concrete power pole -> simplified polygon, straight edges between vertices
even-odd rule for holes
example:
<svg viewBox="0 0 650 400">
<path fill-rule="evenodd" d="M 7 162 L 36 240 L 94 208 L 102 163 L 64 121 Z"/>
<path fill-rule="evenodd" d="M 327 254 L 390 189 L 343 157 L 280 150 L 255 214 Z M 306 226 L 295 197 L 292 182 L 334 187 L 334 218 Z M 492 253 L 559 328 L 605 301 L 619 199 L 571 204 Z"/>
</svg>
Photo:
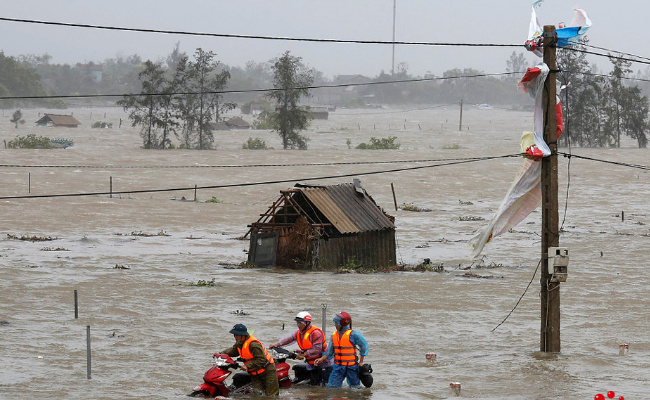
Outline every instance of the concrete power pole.
<svg viewBox="0 0 650 400">
<path fill-rule="evenodd" d="M 556 51 L 557 35 L 554 26 L 546 25 L 543 32 L 543 59 L 550 70 L 545 82 L 542 102 L 544 119 L 544 139 L 551 151 L 551 155 L 542 159 L 541 183 L 542 199 L 542 238 L 541 245 L 542 261 L 541 266 L 542 271 L 540 280 L 541 288 L 541 329 L 540 352 L 559 353 L 561 348 L 560 341 L 560 282 L 552 282 L 548 268 L 549 264 L 548 249 L 559 245 L 558 210 L 558 172 L 557 139 L 556 92 Z"/>
</svg>

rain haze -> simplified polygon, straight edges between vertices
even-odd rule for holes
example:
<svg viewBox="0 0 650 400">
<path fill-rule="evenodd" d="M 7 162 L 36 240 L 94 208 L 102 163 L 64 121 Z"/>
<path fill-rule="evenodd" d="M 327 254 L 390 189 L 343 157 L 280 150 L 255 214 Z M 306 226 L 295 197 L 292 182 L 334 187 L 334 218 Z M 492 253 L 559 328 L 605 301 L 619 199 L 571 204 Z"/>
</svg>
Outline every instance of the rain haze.
<svg viewBox="0 0 650 400">
<path fill-rule="evenodd" d="M 648 398 L 650 362 L 650 268 L 650 178 L 648 149 L 626 131 L 618 143 L 561 145 L 557 155 L 559 245 L 569 250 L 568 277 L 553 294 L 561 294 L 561 352 L 540 352 L 542 316 L 540 266 L 548 249 L 541 249 L 542 212 L 539 206 L 515 226 L 494 236 L 476 259 L 469 243 L 497 212 L 523 165 L 535 162 L 521 157 L 521 134 L 534 128 L 534 100 L 517 90 L 518 75 L 486 79 L 474 86 L 499 103 L 466 100 L 460 82 L 474 82 L 469 78 L 410 83 L 415 92 L 384 81 L 367 91 L 334 86 L 332 102 L 315 103 L 328 118 L 313 119 L 301 133 L 309 140 L 306 150 L 284 150 L 282 137 L 270 125 L 252 126 L 264 113 L 245 112 L 243 104 L 264 99 L 255 91 L 218 117 L 225 122 L 241 119 L 248 123 L 210 128 L 215 146 L 201 150 L 185 146 L 180 136 L 172 136 L 174 147 L 146 148 L 146 124 L 132 126 L 128 111 L 114 103 L 119 96 L 95 99 L 79 93 L 39 102 L 17 101 L 0 110 L 0 261 L 0 399 L 104 400 L 141 399 L 183 400 L 201 382 L 214 354 L 235 343 L 229 331 L 237 323 L 245 324 L 264 345 L 274 343 L 296 329 L 295 315 L 308 310 L 329 337 L 334 313 L 346 310 L 370 346 L 365 362 L 373 367 L 374 385 L 368 389 L 333 389 L 300 385 L 281 390 L 279 400 L 419 400 L 462 398 L 513 400 L 584 400 L 610 391 L 629 400 Z M 393 14 L 396 41 L 510 45 L 514 47 L 395 45 L 395 68 L 404 64 L 412 76 L 437 75 L 454 68 L 471 68 L 490 73 L 504 72 L 511 52 L 523 53 L 531 66 L 540 60 L 523 49 L 530 21 L 531 1 L 435 0 L 291 1 L 201 0 L 5 0 L 0 15 L 6 18 L 143 29 L 294 38 L 381 41 L 387 44 L 324 43 L 197 36 L 56 26 L 0 20 L 1 49 L 6 56 L 50 54 L 52 64 L 90 63 L 137 54 L 144 60 L 164 60 L 177 45 L 190 56 L 198 48 L 215 53 L 220 63 L 242 67 L 249 61 L 264 63 L 288 51 L 327 76 L 358 73 L 371 78 L 392 69 Z M 272 210 L 283 190 L 297 192 L 295 184 L 351 187 L 354 178 L 394 222 L 394 240 L 395 266 L 362 269 L 353 257 L 337 269 L 260 268 L 247 263 L 253 244 L 249 228 Z M 588 33 L 590 45 L 641 56 L 649 55 L 643 33 L 650 6 L 646 2 L 545 0 L 537 12 L 541 25 L 571 21 L 574 5 L 586 10 L 593 24 Z M 12 147 L 27 135 L 44 139 L 57 148 Z M 360 145 L 384 138 L 397 145 L 372 151 Z M 612 68 L 606 57 L 592 58 L 606 72 Z M 315 247 L 308 261 L 317 263 L 321 247 Z M 265 145 L 258 150 L 244 146 L 257 140 Z M 331 225 L 317 214 L 317 227 Z M 565 133 L 575 120 L 565 119 Z M 646 66 L 635 62 L 635 72 Z"/>
<path fill-rule="evenodd" d="M 356 1 L 196 1 L 126 1 L 122 0 L 66 1 L 33 0 L 5 2 L 1 15 L 9 18 L 117 27 L 189 32 L 278 37 L 392 42 L 393 38 L 393 15 L 395 19 L 395 41 L 410 42 L 521 45 L 526 41 L 532 1 L 521 0 L 469 1 L 362 0 Z M 0 21 L 1 49 L 9 56 L 49 53 L 53 63 L 99 62 L 118 55 L 127 56 L 137 53 L 144 60 L 164 59 L 178 42 L 182 51 L 191 54 L 199 47 L 217 54 L 217 59 L 230 66 L 244 66 L 247 61 L 265 62 L 277 57 L 287 50 L 303 59 L 304 63 L 330 77 L 339 74 L 359 74 L 376 77 L 381 71 L 388 73 L 402 63 L 411 75 L 422 76 L 428 73 L 439 75 L 452 68 L 472 68 L 488 73 L 505 72 L 507 58 L 514 51 L 527 53 L 521 47 L 459 47 L 412 45 L 396 45 L 393 53 L 393 44 L 346 44 L 210 37 L 170 34 L 127 32 Z M 594 25 L 587 34 L 592 45 L 643 56 L 648 46 L 639 30 L 646 22 L 645 2 L 587 0 L 572 3 L 558 0 L 545 0 L 537 12 L 541 25 L 551 25 L 572 20 L 574 6 L 585 9 Z M 606 65 L 606 60 L 595 60 L 600 64 Z"/>
</svg>

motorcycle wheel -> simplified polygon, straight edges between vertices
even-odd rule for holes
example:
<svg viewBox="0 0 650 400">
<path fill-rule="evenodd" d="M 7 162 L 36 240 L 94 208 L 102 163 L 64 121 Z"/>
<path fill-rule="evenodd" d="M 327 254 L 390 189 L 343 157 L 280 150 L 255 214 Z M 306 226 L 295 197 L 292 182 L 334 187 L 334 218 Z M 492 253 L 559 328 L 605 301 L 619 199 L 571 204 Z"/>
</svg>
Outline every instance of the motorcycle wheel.
<svg viewBox="0 0 650 400">
<path fill-rule="evenodd" d="M 187 396 L 191 397 L 204 396 L 209 396 L 209 393 L 206 391 L 194 391 Z"/>
</svg>

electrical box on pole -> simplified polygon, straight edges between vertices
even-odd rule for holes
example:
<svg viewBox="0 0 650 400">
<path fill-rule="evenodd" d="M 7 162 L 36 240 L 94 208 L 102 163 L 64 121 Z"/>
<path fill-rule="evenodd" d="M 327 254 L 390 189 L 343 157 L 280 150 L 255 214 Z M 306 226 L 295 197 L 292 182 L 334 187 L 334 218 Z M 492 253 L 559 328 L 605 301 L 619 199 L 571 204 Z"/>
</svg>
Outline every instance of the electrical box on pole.
<svg viewBox="0 0 650 400">
<path fill-rule="evenodd" d="M 568 274 L 569 253 L 567 248 L 557 247 L 550 247 L 548 250 L 548 273 L 550 282 L 566 282 Z"/>
</svg>

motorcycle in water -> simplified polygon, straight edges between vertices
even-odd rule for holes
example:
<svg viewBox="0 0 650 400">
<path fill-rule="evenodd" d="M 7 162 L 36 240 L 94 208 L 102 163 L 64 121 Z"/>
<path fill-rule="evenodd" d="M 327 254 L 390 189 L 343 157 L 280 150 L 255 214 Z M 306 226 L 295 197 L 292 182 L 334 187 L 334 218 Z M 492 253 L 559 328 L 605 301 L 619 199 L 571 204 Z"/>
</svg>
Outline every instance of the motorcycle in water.
<svg viewBox="0 0 650 400">
<path fill-rule="evenodd" d="M 204 382 L 196 386 L 189 395 L 190 397 L 203 396 L 213 397 L 220 396 L 225 397 L 235 393 L 246 394 L 252 392 L 252 384 L 250 375 L 244 371 L 240 371 L 234 374 L 230 384 L 226 383 L 226 379 L 233 373 L 232 369 L 236 369 L 240 367 L 239 363 L 226 354 L 215 353 L 213 356 L 214 365 L 206 371 L 203 377 Z M 280 389 L 286 388 L 305 381 L 309 381 L 310 375 L 304 364 L 298 364 L 293 366 L 294 376 L 292 380 L 289 374 L 290 367 L 286 360 L 296 358 L 295 353 L 281 348 L 271 348 L 268 353 L 274 358 L 277 372 L 279 385 Z"/>
</svg>

